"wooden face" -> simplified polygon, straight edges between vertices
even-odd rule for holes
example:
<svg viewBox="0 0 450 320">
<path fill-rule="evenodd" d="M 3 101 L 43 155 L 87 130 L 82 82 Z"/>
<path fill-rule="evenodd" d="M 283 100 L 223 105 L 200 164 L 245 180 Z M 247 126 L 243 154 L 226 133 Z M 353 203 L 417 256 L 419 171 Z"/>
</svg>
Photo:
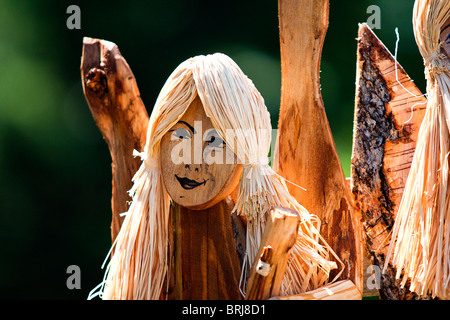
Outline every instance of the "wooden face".
<svg viewBox="0 0 450 320">
<path fill-rule="evenodd" d="M 442 44 L 442 48 L 445 53 L 449 58 L 450 56 L 450 19 L 448 20 L 447 20 L 443 27 L 441 31 L 440 37 L 440 41 L 444 44 Z"/>
<path fill-rule="evenodd" d="M 222 200 L 236 188 L 242 171 L 242 166 L 237 163 L 235 155 L 219 136 L 213 126 L 211 121 L 206 115 L 201 100 L 197 97 L 192 103 L 181 119 L 164 135 L 161 141 L 161 170 L 165 187 L 173 201 L 184 207 L 197 210 L 209 208 Z"/>
</svg>

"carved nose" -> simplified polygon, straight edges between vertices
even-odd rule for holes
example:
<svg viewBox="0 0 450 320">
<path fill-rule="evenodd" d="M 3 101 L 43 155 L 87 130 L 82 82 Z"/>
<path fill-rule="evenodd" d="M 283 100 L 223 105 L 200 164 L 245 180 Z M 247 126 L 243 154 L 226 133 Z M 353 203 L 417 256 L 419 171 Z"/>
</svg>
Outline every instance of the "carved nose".
<svg viewBox="0 0 450 320">
<path fill-rule="evenodd" d="M 191 166 L 189 164 L 185 164 L 184 168 L 189 170 L 189 171 L 191 170 Z M 199 172 L 199 167 L 197 166 L 195 166 L 194 170 L 195 172 Z"/>
</svg>

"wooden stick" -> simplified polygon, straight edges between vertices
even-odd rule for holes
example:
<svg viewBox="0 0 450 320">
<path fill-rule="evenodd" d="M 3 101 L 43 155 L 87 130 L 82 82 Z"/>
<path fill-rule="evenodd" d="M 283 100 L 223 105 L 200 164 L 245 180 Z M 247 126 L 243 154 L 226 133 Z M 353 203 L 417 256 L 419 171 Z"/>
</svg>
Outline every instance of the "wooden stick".
<svg viewBox="0 0 450 320">
<path fill-rule="evenodd" d="M 290 296 L 274 297 L 270 300 L 361 300 L 362 298 L 360 291 L 355 286 L 352 281 L 348 280 L 343 280 L 330 284 L 329 284 L 315 290 L 307 292 L 297 295 Z"/>
<path fill-rule="evenodd" d="M 111 233 L 113 242 L 120 228 L 123 219 L 118 215 L 128 210 L 127 201 L 131 200 L 127 193 L 132 186 L 131 180 L 141 163 L 139 158 L 133 158 L 133 150 L 142 151 L 144 146 L 149 117 L 140 96 L 136 81 L 130 68 L 125 60 L 121 55 L 118 48 L 114 43 L 103 40 L 88 38 L 83 38 L 83 52 L 81 62 L 81 74 L 84 93 L 95 121 L 108 145 L 112 160 L 112 214 Z"/>
<path fill-rule="evenodd" d="M 290 252 L 295 243 L 299 226 L 300 220 L 298 213 L 290 209 L 284 208 L 273 208 L 270 212 L 268 221 L 263 236 L 257 258 L 252 267 L 250 272 L 246 296 L 246 300 L 263 300 L 280 294 L 281 286 Z"/>
<path fill-rule="evenodd" d="M 322 221 L 321 234 L 345 264 L 345 269 L 339 279 L 351 279 L 362 293 L 363 265 L 362 230 L 345 178 L 338 156 L 321 97 L 319 77 L 321 52 L 328 24 L 328 15 L 329 5 L 328 0 L 279 0 L 279 13 L 282 81 L 281 102 L 275 160 L 275 170 L 284 177 L 307 189 L 305 191 L 288 183 L 289 190 L 309 212 L 318 216 Z M 330 279 L 334 277 L 340 269 L 331 272 Z"/>
<path fill-rule="evenodd" d="M 361 24 L 358 33 L 356 92 L 351 180 L 351 189 L 359 210 L 361 211 L 365 234 L 365 245 L 373 264 L 383 268 L 388 245 L 391 237 L 391 231 L 402 195 L 415 149 L 419 128 L 425 112 L 426 100 L 404 70 L 366 24 Z M 382 276 L 380 294 L 381 299 L 412 299 L 417 296 L 406 289 L 401 289 L 398 281 L 395 281 L 395 271 L 391 268 Z"/>
</svg>

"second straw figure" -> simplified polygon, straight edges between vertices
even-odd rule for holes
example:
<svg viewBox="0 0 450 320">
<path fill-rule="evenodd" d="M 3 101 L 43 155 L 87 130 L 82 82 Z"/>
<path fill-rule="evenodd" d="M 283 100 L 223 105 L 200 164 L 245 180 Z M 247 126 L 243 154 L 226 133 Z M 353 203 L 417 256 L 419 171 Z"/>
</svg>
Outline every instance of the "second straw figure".
<svg viewBox="0 0 450 320">
<path fill-rule="evenodd" d="M 449 299 L 450 269 L 450 195 L 449 172 L 450 136 L 450 63 L 449 59 L 450 9 L 450 2 L 437 0 L 419 0 L 415 2 L 413 17 L 414 34 L 420 52 L 424 60 L 427 85 L 427 106 L 425 116 L 421 124 L 414 156 L 392 233 L 392 238 L 387 256 L 386 263 L 391 263 L 397 270 L 397 277 L 402 279 L 402 287 L 409 283 L 409 289 L 423 296 L 430 294 L 434 297 Z"/>
</svg>

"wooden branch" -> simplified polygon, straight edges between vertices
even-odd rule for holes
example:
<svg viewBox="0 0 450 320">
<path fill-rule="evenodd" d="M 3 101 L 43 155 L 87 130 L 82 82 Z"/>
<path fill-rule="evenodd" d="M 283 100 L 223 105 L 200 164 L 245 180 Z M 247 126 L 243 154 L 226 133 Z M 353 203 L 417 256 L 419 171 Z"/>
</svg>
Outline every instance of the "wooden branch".
<svg viewBox="0 0 450 320">
<path fill-rule="evenodd" d="M 351 179 L 351 189 L 358 208 L 361 212 L 365 235 L 365 245 L 373 264 L 377 265 L 382 269 L 385 261 L 385 257 L 390 240 L 390 233 L 401 198 L 413 156 L 418 133 L 426 108 L 426 100 L 400 65 L 366 24 L 361 24 L 358 33 L 356 93 Z M 390 268 L 382 275 L 380 294 L 381 299 L 413 299 L 417 295 L 399 287 L 399 283 L 395 279 L 395 270 Z"/>
<path fill-rule="evenodd" d="M 328 24 L 328 15 L 329 5 L 328 0 L 279 0 L 279 13 L 282 81 L 281 102 L 274 168 L 284 177 L 306 189 L 302 190 L 295 186 L 287 184 L 290 191 L 309 212 L 318 216 L 322 221 L 321 233 L 329 244 L 345 264 L 345 270 L 339 279 L 350 279 L 362 293 L 363 265 L 362 228 L 354 206 L 350 191 L 345 181 L 345 177 L 340 163 L 321 97 L 319 76 L 321 52 Z M 333 270 L 330 276 L 331 280 L 339 270 Z"/>
<path fill-rule="evenodd" d="M 140 96 L 136 81 L 126 61 L 121 55 L 117 46 L 111 42 L 97 39 L 83 38 L 83 52 L 81 62 L 81 74 L 84 93 L 95 121 L 108 145 L 112 159 L 112 215 L 111 234 L 113 242 L 119 230 L 123 219 L 118 215 L 128 210 L 127 201 L 131 200 L 127 193 L 132 186 L 131 179 L 139 167 L 141 162 L 139 158 L 133 158 L 133 150 L 142 151 L 144 146 L 149 117 Z"/>
<path fill-rule="evenodd" d="M 270 210 L 269 217 L 262 239 L 260 248 L 253 265 L 250 272 L 247 289 L 246 300 L 264 300 L 280 294 L 281 286 L 290 252 L 296 241 L 300 220 L 298 213 L 290 209 L 284 208 L 275 208 Z"/>
<path fill-rule="evenodd" d="M 360 291 L 356 287 L 351 280 L 342 280 L 337 282 L 323 286 L 315 290 L 296 295 L 288 296 L 274 297 L 270 300 L 361 300 L 362 298 Z"/>
</svg>

